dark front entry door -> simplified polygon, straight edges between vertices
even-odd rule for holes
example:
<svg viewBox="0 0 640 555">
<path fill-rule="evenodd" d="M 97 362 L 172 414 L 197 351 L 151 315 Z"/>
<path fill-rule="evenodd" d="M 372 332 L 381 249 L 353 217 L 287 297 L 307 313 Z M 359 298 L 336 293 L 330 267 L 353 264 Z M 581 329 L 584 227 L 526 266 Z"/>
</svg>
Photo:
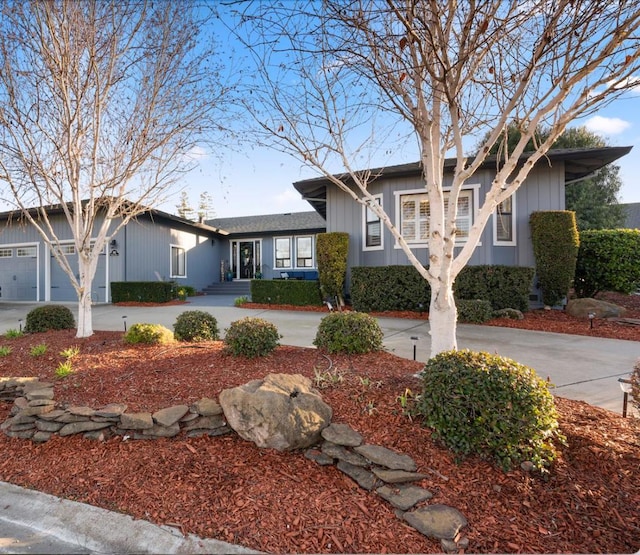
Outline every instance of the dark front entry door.
<svg viewBox="0 0 640 555">
<path fill-rule="evenodd" d="M 254 242 L 239 242 L 239 277 L 241 279 L 253 279 L 254 275 Z"/>
</svg>

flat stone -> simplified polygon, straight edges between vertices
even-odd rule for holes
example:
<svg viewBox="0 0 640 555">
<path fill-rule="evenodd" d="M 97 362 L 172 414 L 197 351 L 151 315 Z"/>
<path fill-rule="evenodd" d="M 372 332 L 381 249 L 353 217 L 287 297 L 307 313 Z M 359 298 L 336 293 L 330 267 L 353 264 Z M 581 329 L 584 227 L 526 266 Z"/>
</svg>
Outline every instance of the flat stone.
<svg viewBox="0 0 640 555">
<path fill-rule="evenodd" d="M 433 494 L 428 490 L 415 486 L 407 486 L 399 485 L 395 487 L 386 485 L 376 489 L 376 493 L 391 504 L 395 508 L 405 511 L 410 509 L 418 503 L 432 498 Z"/>
<path fill-rule="evenodd" d="M 305 458 L 314 462 L 321 466 L 328 466 L 334 464 L 334 458 L 329 456 L 325 454 L 321 451 L 317 449 L 309 449 L 304 454 Z"/>
<path fill-rule="evenodd" d="M 34 430 L 36 427 L 35 422 L 31 422 L 19 423 L 12 422 L 12 423 L 9 428 L 10 431 L 15 432 L 23 431 L 28 430 Z"/>
<path fill-rule="evenodd" d="M 84 438 L 96 441 L 105 441 L 114 435 L 108 428 L 103 429 L 85 432 L 83 436 Z"/>
<path fill-rule="evenodd" d="M 358 453 L 373 463 L 394 470 L 402 470 L 410 472 L 415 472 L 417 467 L 415 461 L 408 456 L 380 446 L 366 444 L 353 448 Z"/>
<path fill-rule="evenodd" d="M 462 528 L 466 527 L 468 523 L 466 519 L 456 508 L 440 504 L 422 507 L 410 512 L 404 514 L 403 519 L 411 526 L 426 536 L 441 539 L 453 540 Z"/>
<path fill-rule="evenodd" d="M 22 414 L 24 413 L 19 413 L 12 418 L 13 423 L 16 424 L 32 423 L 36 421 L 37 420 L 36 416 L 26 415 Z"/>
<path fill-rule="evenodd" d="M 153 413 L 152 417 L 155 422 L 161 426 L 170 427 L 176 423 L 189 411 L 189 407 L 186 405 L 178 405 L 159 410 Z"/>
<path fill-rule="evenodd" d="M 17 397 L 14 401 L 14 406 L 19 408 L 20 409 L 28 408 L 29 404 L 28 400 L 24 397 L 20 396 L 22 397 Z"/>
<path fill-rule="evenodd" d="M 179 420 L 181 421 L 179 422 L 184 423 L 189 422 L 198 418 L 200 418 L 200 414 L 196 412 L 189 412 Z"/>
<path fill-rule="evenodd" d="M 43 399 L 53 399 L 54 395 L 53 388 L 43 388 L 41 389 L 35 389 L 29 392 L 25 395 L 28 400 Z"/>
<path fill-rule="evenodd" d="M 35 400 L 28 401 L 28 407 L 41 406 L 46 406 L 55 405 L 56 403 L 54 400 L 50 399 L 33 399 Z"/>
<path fill-rule="evenodd" d="M 52 433 L 45 431 L 39 430 L 35 432 L 31 438 L 33 442 L 39 443 L 43 443 L 47 441 L 51 438 Z"/>
<path fill-rule="evenodd" d="M 221 427 L 226 425 L 226 423 L 223 415 L 218 415 L 214 416 L 203 416 L 189 422 L 184 428 L 185 431 L 191 431 L 196 429 L 209 430 Z"/>
<path fill-rule="evenodd" d="M 95 411 L 95 416 L 99 417 L 110 418 L 118 418 L 125 412 L 127 408 L 126 404 L 115 403 L 111 403 Z"/>
<path fill-rule="evenodd" d="M 38 419 L 35 424 L 36 428 L 40 431 L 47 432 L 56 432 L 60 430 L 65 424 L 64 423 L 47 421 L 42 420 Z"/>
<path fill-rule="evenodd" d="M 347 449 L 343 446 L 326 441 L 321 446 L 322 453 L 329 457 L 343 461 L 355 466 L 368 467 L 370 463 L 363 457 Z"/>
<path fill-rule="evenodd" d="M 86 417 L 71 414 L 65 411 L 55 419 L 58 422 L 68 423 L 89 421 L 90 420 Z"/>
<path fill-rule="evenodd" d="M 31 380 L 22 383 L 22 388 L 25 393 L 34 390 L 34 389 L 53 388 L 55 384 L 52 382 L 41 382 L 36 378 L 32 382 Z"/>
<path fill-rule="evenodd" d="M 371 492 L 377 485 L 377 480 L 374 474 L 364 468 L 350 464 L 344 461 L 340 460 L 337 465 L 338 469 L 351 478 L 361 487 Z"/>
<path fill-rule="evenodd" d="M 161 425 L 157 424 L 152 429 L 146 429 L 142 431 L 142 435 L 147 436 L 150 438 L 155 437 L 174 437 L 180 433 L 180 424 L 176 422 L 168 426 Z"/>
<path fill-rule="evenodd" d="M 19 414 L 26 416 L 37 415 L 45 414 L 54 410 L 54 405 L 46 405 L 44 406 L 28 407 L 21 410 Z"/>
<path fill-rule="evenodd" d="M 221 406 L 216 400 L 209 398 L 203 398 L 191 405 L 190 410 L 195 413 L 199 414 L 202 416 L 213 416 L 220 415 L 224 412 Z"/>
<path fill-rule="evenodd" d="M 44 420 L 54 420 L 66 414 L 64 410 L 58 409 L 54 409 L 53 411 L 43 414 L 39 415 L 39 419 Z"/>
<path fill-rule="evenodd" d="M 95 411 L 93 408 L 85 406 L 71 406 L 66 409 L 68 413 L 77 416 L 91 417 L 95 415 Z"/>
<path fill-rule="evenodd" d="M 93 415 L 90 419 L 95 422 L 107 422 L 115 424 L 119 423 L 119 417 L 109 417 L 97 416 Z"/>
<path fill-rule="evenodd" d="M 13 422 L 13 418 L 10 418 L 4 421 L 5 422 L 0 423 L 0 430 L 3 431 L 8 430 L 11 426 Z"/>
<path fill-rule="evenodd" d="M 123 413 L 120 418 L 120 427 L 124 429 L 138 430 L 147 429 L 151 429 L 154 425 L 151 413 L 141 412 L 143 413 Z"/>
<path fill-rule="evenodd" d="M 423 480 L 429 476 L 415 472 L 409 472 L 402 470 L 392 470 L 381 468 L 373 468 L 372 471 L 377 477 L 386 483 L 393 484 L 410 482 Z"/>
<path fill-rule="evenodd" d="M 110 425 L 107 423 L 101 423 L 89 421 L 85 421 L 83 422 L 75 422 L 66 424 L 60 429 L 59 434 L 61 436 L 66 436 L 84 432 L 102 429 Z"/>
<path fill-rule="evenodd" d="M 195 429 L 187 432 L 186 435 L 189 438 L 195 438 L 205 436 L 211 437 L 215 437 L 228 434 L 232 432 L 231 428 L 225 425 L 221 427 L 213 429 Z"/>
<path fill-rule="evenodd" d="M 363 440 L 363 436 L 346 424 L 333 423 L 322 430 L 321 434 L 324 439 L 335 444 L 344 446 L 355 447 L 361 445 Z"/>
<path fill-rule="evenodd" d="M 23 439 L 31 439 L 35 433 L 35 429 L 31 429 L 33 430 L 18 431 L 14 432 L 15 431 L 7 431 L 5 432 L 7 436 L 14 438 Z"/>
</svg>

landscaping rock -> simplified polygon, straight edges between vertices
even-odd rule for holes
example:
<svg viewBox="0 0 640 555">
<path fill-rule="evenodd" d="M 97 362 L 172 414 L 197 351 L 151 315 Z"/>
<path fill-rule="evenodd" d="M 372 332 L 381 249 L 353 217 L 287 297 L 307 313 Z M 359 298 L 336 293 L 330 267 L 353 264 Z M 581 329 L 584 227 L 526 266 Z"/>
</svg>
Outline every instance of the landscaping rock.
<svg viewBox="0 0 640 555">
<path fill-rule="evenodd" d="M 64 425 L 58 432 L 60 436 L 66 436 L 84 432 L 97 430 L 110 426 L 106 423 L 101 423 L 89 421 L 85 421 L 83 422 L 75 422 Z"/>
<path fill-rule="evenodd" d="M 193 413 L 196 413 L 202 416 L 214 416 L 222 414 L 223 410 L 221 406 L 218 402 L 213 399 L 207 398 L 202 398 L 191 406 L 190 409 Z"/>
<path fill-rule="evenodd" d="M 341 460 L 355 466 L 365 467 L 369 466 L 369 462 L 362 456 L 347 449 L 343 446 L 332 443 L 328 441 L 324 441 L 321 447 L 322 453 L 331 458 Z"/>
<path fill-rule="evenodd" d="M 416 471 L 416 463 L 407 455 L 398 453 L 384 447 L 373 445 L 362 445 L 354 448 L 355 451 L 373 463 L 394 470 L 402 470 L 410 472 Z"/>
<path fill-rule="evenodd" d="M 151 429 L 154 425 L 151 413 L 142 412 L 144 413 L 123 413 L 120 418 L 120 428 L 124 429 L 135 430 Z"/>
<path fill-rule="evenodd" d="M 371 491 L 379 484 L 374 474 L 362 467 L 353 465 L 344 461 L 339 461 L 337 465 L 338 469 L 358 483 L 359 486 L 366 490 Z"/>
<path fill-rule="evenodd" d="M 334 464 L 334 459 L 321 451 L 317 449 L 310 449 L 305 452 L 305 458 L 312 461 L 316 462 L 319 466 L 328 466 Z"/>
<path fill-rule="evenodd" d="M 454 508 L 445 505 L 437 504 L 420 508 L 404 514 L 403 519 L 411 526 L 426 536 L 441 539 L 454 540 L 461 529 L 467 526 L 467 520 L 459 511 Z"/>
<path fill-rule="evenodd" d="M 355 431 L 349 426 L 345 424 L 331 423 L 329 426 L 323 429 L 321 434 L 324 439 L 334 444 L 353 447 L 361 445 L 363 440 L 362 435 Z"/>
<path fill-rule="evenodd" d="M 211 430 L 225 426 L 226 424 L 225 420 L 223 415 L 216 415 L 212 416 L 202 416 L 187 423 L 187 424 L 183 429 L 186 431 L 190 431 L 198 429 L 203 430 Z"/>
<path fill-rule="evenodd" d="M 373 468 L 372 471 L 376 476 L 384 482 L 390 484 L 394 484 L 418 481 L 425 479 L 427 475 L 415 472 L 409 472 L 401 470 L 392 470 L 381 468 Z"/>
<path fill-rule="evenodd" d="M 589 319 L 589 313 L 595 314 L 595 318 L 621 317 L 626 313 L 626 309 L 612 303 L 589 298 L 573 299 L 569 300 L 566 307 L 566 311 L 569 315 L 580 318 Z"/>
<path fill-rule="evenodd" d="M 323 429 L 329 425 L 332 415 L 332 409 L 322 399 L 320 395 L 312 386 L 311 380 L 301 375 L 277 374 L 269 374 L 262 380 L 255 380 L 239 387 L 223 390 L 218 398 L 229 426 L 244 439 L 253 442 L 259 447 L 287 451 L 307 448 L 317 443 Z"/>
<path fill-rule="evenodd" d="M 28 392 L 26 395 L 27 400 L 44 399 L 53 399 L 54 395 L 53 388 L 43 388 L 41 389 L 36 389 Z"/>
<path fill-rule="evenodd" d="M 67 412 L 72 415 L 86 417 L 90 417 L 94 416 L 96 411 L 92 408 L 85 406 L 71 406 L 66 409 Z"/>
<path fill-rule="evenodd" d="M 33 442 L 39 443 L 43 443 L 47 441 L 51 438 L 52 433 L 50 432 L 39 430 L 35 432 L 31 438 Z"/>
<path fill-rule="evenodd" d="M 432 498 L 433 494 L 428 490 L 415 486 L 405 486 L 401 485 L 394 487 L 386 485 L 376 489 L 376 493 L 381 497 L 387 501 L 394 507 L 404 511 L 408 510 L 418 503 Z"/>
<path fill-rule="evenodd" d="M 162 409 L 153 413 L 152 417 L 154 421 L 162 426 L 171 427 L 176 423 L 189 411 L 189 407 L 186 405 L 177 405 L 163 409 Z M 179 425 L 178 430 L 179 432 Z"/>
<path fill-rule="evenodd" d="M 99 417 L 110 418 L 119 418 L 121 414 L 125 412 L 127 408 L 127 404 L 115 403 L 111 403 L 95 411 L 95 416 Z"/>
<path fill-rule="evenodd" d="M 179 434 L 181 430 L 179 424 L 176 422 L 170 425 L 156 425 L 152 428 L 143 430 L 141 433 L 144 438 L 147 439 L 151 436 L 154 437 L 173 437 Z"/>
</svg>

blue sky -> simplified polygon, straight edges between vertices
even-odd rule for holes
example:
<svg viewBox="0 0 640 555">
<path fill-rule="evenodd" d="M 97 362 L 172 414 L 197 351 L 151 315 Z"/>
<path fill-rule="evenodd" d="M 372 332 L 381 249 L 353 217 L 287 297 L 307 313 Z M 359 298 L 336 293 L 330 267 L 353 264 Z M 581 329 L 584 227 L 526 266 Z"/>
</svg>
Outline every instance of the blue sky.
<svg viewBox="0 0 640 555">
<path fill-rule="evenodd" d="M 245 147 L 244 151 L 230 151 L 223 156 L 223 161 L 210 157 L 203 151 L 199 160 L 199 167 L 184 177 L 182 184 L 188 192 L 193 206 L 197 205 L 200 192 L 209 191 L 213 198 L 216 217 L 231 217 L 306 211 L 312 208 L 303 200 L 291 184 L 296 181 L 318 176 L 312 169 L 307 168 L 299 161 L 290 156 L 265 147 Z M 583 125 L 606 139 L 611 146 L 633 146 L 633 151 L 618 162 L 623 185 L 619 195 L 620 201 L 625 203 L 640 202 L 640 89 L 634 92 L 629 92 L 598 112 L 574 123 L 574 125 Z M 417 150 L 409 148 L 397 154 L 394 163 L 404 163 L 417 161 Z M 176 193 L 174 201 L 166 203 L 160 208 L 173 214 L 180 194 Z M 476 144 L 473 139 L 469 145 Z"/>
</svg>

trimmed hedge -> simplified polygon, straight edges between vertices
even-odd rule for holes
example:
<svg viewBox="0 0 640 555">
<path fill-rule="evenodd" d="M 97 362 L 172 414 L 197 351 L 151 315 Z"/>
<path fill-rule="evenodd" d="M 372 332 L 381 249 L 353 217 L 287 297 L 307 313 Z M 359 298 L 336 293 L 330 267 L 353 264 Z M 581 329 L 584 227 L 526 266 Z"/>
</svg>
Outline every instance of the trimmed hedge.
<svg viewBox="0 0 640 555">
<path fill-rule="evenodd" d="M 316 258 L 319 276 L 320 288 L 323 299 L 328 299 L 332 301 L 336 296 L 341 304 L 343 300 L 343 292 L 346 279 L 348 257 L 349 239 L 349 234 L 344 232 L 332 232 L 328 233 L 321 233 L 316 236 Z"/>
<path fill-rule="evenodd" d="M 286 304 L 298 306 L 322 306 L 322 301 L 319 284 L 318 280 L 252 280 L 250 285 L 251 291 L 251 300 L 256 303 L 277 304 Z"/>
<path fill-rule="evenodd" d="M 593 297 L 598 291 L 614 291 L 627 294 L 634 292 L 640 285 L 640 229 L 619 229 L 617 230 L 596 230 L 584 231 L 580 233 L 580 245 L 576 267 L 574 285 L 577 297 Z"/>
<path fill-rule="evenodd" d="M 70 309 L 63 305 L 46 305 L 37 307 L 28 312 L 25 321 L 25 333 L 39 333 L 54 330 L 71 329 L 75 328 L 75 321 L 72 313 Z"/>
<path fill-rule="evenodd" d="M 542 292 L 542 299 L 545 305 L 552 306 L 559 304 L 568 294 L 571 287 L 575 272 L 579 245 L 579 236 L 576 224 L 575 213 L 570 211 L 546 211 L 542 212 L 533 212 L 530 216 L 530 224 L 534 255 L 536 262 L 536 271 Z"/>
<path fill-rule="evenodd" d="M 334 312 L 323 318 L 320 323 L 313 344 L 321 349 L 325 349 L 330 353 L 362 354 L 382 350 L 383 334 L 377 320 L 368 314 L 355 312 Z"/>
<path fill-rule="evenodd" d="M 535 272 L 534 268 L 528 267 L 513 267 L 501 265 L 481 265 L 479 266 L 466 266 L 457 277 L 454 286 L 454 293 L 456 298 L 465 300 L 480 299 L 489 301 L 493 310 L 500 310 L 506 308 L 511 308 L 523 311 L 529 310 L 529 298 Z"/>
<path fill-rule="evenodd" d="M 111 295 L 112 303 L 125 302 L 152 302 L 161 303 L 170 301 L 176 298 L 177 292 L 175 284 L 170 282 L 153 281 L 149 282 L 111 282 Z"/>
<path fill-rule="evenodd" d="M 491 304 L 489 301 L 480 299 L 474 300 L 464 300 L 460 299 L 456 301 L 456 305 L 458 313 L 458 321 L 464 323 L 469 323 L 480 324 L 490 320 L 493 316 L 493 312 Z"/>
</svg>

